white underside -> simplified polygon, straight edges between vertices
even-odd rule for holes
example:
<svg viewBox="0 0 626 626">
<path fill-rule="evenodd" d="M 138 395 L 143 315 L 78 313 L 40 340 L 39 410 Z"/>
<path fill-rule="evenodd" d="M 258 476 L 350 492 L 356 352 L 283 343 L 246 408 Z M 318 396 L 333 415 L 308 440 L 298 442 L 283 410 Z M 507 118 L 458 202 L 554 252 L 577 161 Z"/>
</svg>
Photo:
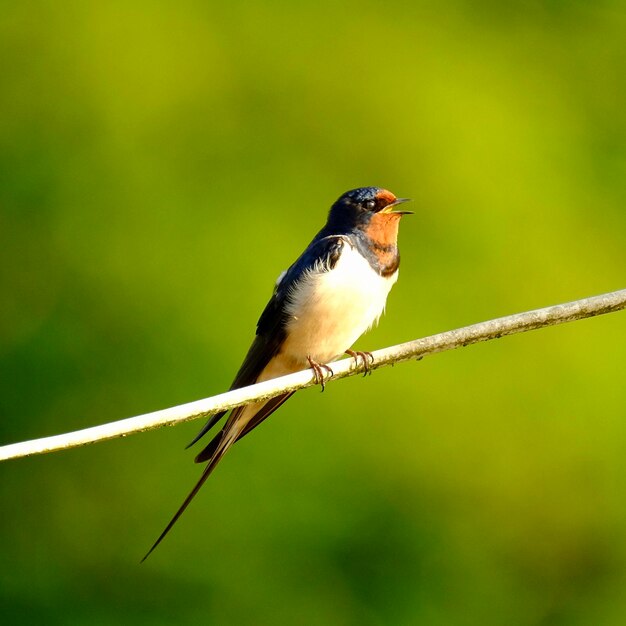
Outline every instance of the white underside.
<svg viewBox="0 0 626 626">
<path fill-rule="evenodd" d="M 268 364 L 258 378 L 257 383 L 309 367 L 307 356 L 320 363 L 328 363 L 344 353 L 366 331 L 377 322 L 384 310 L 388 293 L 398 277 L 398 271 L 386 278 L 380 276 L 346 239 L 341 255 L 334 268 L 329 271 L 320 266 L 307 273 L 294 287 L 289 297 L 287 309 L 290 318 L 287 324 L 287 337 L 280 351 Z M 237 419 L 238 433 L 267 401 L 262 401 L 246 406 Z M 277 282 L 284 278 L 282 273 Z"/>
<path fill-rule="evenodd" d="M 364 257 L 346 241 L 333 270 L 325 271 L 323 267 L 317 267 L 305 274 L 290 294 L 287 309 L 290 318 L 286 326 L 287 338 L 280 352 L 286 359 L 299 362 L 306 367 L 308 356 L 319 363 L 327 363 L 343 353 L 352 346 L 359 336 L 376 323 L 383 312 L 389 291 L 398 278 L 398 271 L 386 278 L 375 272 Z"/>
</svg>

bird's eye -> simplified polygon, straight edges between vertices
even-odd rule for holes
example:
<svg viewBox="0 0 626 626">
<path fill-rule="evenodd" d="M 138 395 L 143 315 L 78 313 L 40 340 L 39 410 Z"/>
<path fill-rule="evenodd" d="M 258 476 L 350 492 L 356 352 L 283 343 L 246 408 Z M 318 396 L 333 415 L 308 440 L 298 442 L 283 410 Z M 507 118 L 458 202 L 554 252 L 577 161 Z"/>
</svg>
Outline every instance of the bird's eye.
<svg viewBox="0 0 626 626">
<path fill-rule="evenodd" d="M 374 200 L 370 200 L 366 202 L 365 207 L 369 210 L 374 210 L 376 207 L 376 203 Z"/>
</svg>

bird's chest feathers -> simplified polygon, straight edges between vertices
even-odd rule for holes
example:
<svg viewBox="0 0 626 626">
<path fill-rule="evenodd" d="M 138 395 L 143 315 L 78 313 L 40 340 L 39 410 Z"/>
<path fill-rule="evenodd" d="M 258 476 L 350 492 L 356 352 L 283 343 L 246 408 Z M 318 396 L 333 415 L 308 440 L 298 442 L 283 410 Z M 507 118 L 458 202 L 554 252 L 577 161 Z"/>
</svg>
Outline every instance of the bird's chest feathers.
<svg viewBox="0 0 626 626">
<path fill-rule="evenodd" d="M 387 296 L 397 277 L 397 272 L 385 277 L 376 272 L 357 249 L 346 243 L 333 269 L 329 271 L 314 270 L 305 275 L 294 288 L 288 303 L 289 320 L 287 324 L 287 338 L 283 350 L 295 358 L 304 359 L 309 356 L 321 362 L 327 362 L 351 347 L 358 337 L 377 321 L 384 309 Z"/>
</svg>

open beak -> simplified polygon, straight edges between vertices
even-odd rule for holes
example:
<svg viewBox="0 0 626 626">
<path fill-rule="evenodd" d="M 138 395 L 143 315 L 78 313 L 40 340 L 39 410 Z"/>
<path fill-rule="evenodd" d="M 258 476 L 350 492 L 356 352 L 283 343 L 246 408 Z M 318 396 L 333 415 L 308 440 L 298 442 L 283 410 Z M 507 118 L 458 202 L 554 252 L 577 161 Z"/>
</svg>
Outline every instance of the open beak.
<svg viewBox="0 0 626 626">
<path fill-rule="evenodd" d="M 384 213 L 391 213 L 403 215 L 409 214 L 413 214 L 413 211 L 401 210 L 393 210 L 394 207 L 398 205 L 411 200 L 410 198 L 397 198 L 395 201 L 387 205 L 381 212 Z"/>
</svg>

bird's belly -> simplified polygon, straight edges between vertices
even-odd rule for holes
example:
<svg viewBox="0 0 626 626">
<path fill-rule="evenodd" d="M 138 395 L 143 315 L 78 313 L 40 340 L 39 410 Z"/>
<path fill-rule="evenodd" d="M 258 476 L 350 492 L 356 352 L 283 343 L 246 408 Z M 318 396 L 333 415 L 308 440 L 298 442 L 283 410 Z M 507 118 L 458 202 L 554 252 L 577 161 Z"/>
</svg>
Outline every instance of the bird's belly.
<svg viewBox="0 0 626 626">
<path fill-rule="evenodd" d="M 290 299 L 288 310 L 290 317 L 286 327 L 287 337 L 280 352 L 286 357 L 305 366 L 307 357 L 322 363 L 329 362 L 350 348 L 360 335 L 373 325 L 384 311 L 387 295 L 397 279 L 397 273 L 389 277 L 381 277 L 355 249 L 347 247 L 342 253 L 334 268 L 330 271 L 310 273 L 297 285 Z"/>
</svg>

